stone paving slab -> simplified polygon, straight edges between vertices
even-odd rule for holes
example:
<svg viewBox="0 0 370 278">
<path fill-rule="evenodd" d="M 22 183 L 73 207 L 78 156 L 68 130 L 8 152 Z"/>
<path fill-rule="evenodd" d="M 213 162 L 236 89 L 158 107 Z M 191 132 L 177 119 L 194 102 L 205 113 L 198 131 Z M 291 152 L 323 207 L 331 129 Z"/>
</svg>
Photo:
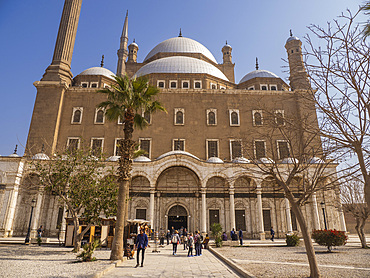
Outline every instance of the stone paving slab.
<svg viewBox="0 0 370 278">
<path fill-rule="evenodd" d="M 153 248 L 147 248 L 144 261 L 144 267 L 135 268 L 136 262 L 136 253 L 135 256 L 135 260 L 129 260 L 124 262 L 119 266 L 105 274 L 103 277 L 159 277 L 163 278 L 170 277 L 195 277 L 199 278 L 212 277 L 217 277 L 221 278 L 226 277 L 240 277 L 227 266 L 213 255 L 207 250 L 202 250 L 202 256 L 196 257 L 187 257 L 187 251 L 184 251 L 182 246 L 179 246 L 177 256 L 172 256 L 172 245 L 168 245 L 163 248 L 157 248 L 161 253 L 152 253 Z"/>
</svg>

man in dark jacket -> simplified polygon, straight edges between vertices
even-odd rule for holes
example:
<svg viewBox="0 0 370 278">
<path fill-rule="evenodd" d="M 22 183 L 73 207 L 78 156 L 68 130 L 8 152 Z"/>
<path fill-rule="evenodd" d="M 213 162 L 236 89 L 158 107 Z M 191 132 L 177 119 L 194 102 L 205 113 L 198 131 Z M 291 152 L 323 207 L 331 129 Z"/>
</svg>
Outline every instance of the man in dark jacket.
<svg viewBox="0 0 370 278">
<path fill-rule="evenodd" d="M 270 230 L 271 234 L 271 241 L 274 241 L 275 231 L 274 232 L 272 225 Z"/>
<path fill-rule="evenodd" d="M 148 244 L 148 238 L 146 234 L 144 233 L 144 229 L 140 229 L 140 233 L 137 237 L 136 241 L 137 255 L 137 263 L 135 267 L 135 268 L 139 266 L 139 257 L 140 249 L 142 252 L 142 256 L 141 267 L 143 267 L 144 257 L 145 249 L 147 248 Z"/>
<path fill-rule="evenodd" d="M 242 229 L 239 229 L 239 235 L 240 245 L 243 245 L 243 234 Z"/>
</svg>

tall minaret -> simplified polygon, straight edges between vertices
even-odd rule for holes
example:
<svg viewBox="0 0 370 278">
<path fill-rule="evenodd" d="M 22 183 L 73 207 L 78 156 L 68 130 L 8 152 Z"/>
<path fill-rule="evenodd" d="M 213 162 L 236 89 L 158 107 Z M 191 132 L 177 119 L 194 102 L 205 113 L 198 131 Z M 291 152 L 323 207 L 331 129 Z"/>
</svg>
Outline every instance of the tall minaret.
<svg viewBox="0 0 370 278">
<path fill-rule="evenodd" d="M 125 66 L 125 62 L 128 55 L 127 47 L 128 43 L 128 12 L 127 10 L 125 19 L 121 37 L 120 40 L 120 48 L 117 52 L 118 58 L 117 69 L 117 73 L 115 73 L 119 76 L 121 76 L 125 75 L 126 71 Z"/>
<path fill-rule="evenodd" d="M 72 83 L 71 63 L 77 29 L 81 8 L 82 0 L 65 0 L 64 6 L 54 51 L 53 59 L 51 64 L 47 69 L 41 81 L 34 82 L 37 92 L 34 108 L 29 131 L 26 147 L 25 155 L 31 155 L 40 149 L 43 144 L 45 147 L 45 153 L 50 156 L 56 152 L 58 148 L 58 137 L 62 114 L 65 92 L 68 90 Z M 59 150 L 65 146 L 65 142 L 60 144 Z"/>
<path fill-rule="evenodd" d="M 57 39 L 55 46 L 53 58 L 51 65 L 47 68 L 45 73 L 41 81 L 63 81 L 67 83 L 67 84 L 71 84 L 73 76 L 71 72 L 71 64 L 73 51 L 74 47 L 78 24 L 82 2 L 82 0 L 65 0 L 64 6 L 60 23 Z"/>
<path fill-rule="evenodd" d="M 290 32 L 290 36 L 287 40 L 285 46 L 287 51 L 290 71 L 290 76 L 289 78 L 292 91 L 299 89 L 307 90 L 311 88 L 307 73 L 303 62 L 302 51 L 302 43 L 299 38 L 293 36 L 291 29 Z"/>
</svg>

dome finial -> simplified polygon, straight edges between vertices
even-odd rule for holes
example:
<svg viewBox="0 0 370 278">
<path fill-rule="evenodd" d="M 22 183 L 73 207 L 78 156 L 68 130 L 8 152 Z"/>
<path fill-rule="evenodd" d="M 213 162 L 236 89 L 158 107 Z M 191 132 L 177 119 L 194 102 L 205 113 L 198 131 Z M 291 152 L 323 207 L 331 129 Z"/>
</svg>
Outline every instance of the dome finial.
<svg viewBox="0 0 370 278">
<path fill-rule="evenodd" d="M 126 17 L 128 17 L 128 9 L 126 12 Z"/>
<path fill-rule="evenodd" d="M 103 67 L 104 65 L 104 55 L 102 55 L 101 63 L 100 66 Z"/>
<path fill-rule="evenodd" d="M 292 37 L 293 36 L 292 29 L 290 29 L 290 37 Z"/>
<path fill-rule="evenodd" d="M 228 45 L 227 39 L 226 41 L 226 45 Z"/>
<path fill-rule="evenodd" d="M 256 70 L 258 70 L 259 69 L 258 58 L 256 56 Z"/>
<path fill-rule="evenodd" d="M 42 144 L 42 148 L 41 153 L 44 153 L 44 144 Z"/>
<path fill-rule="evenodd" d="M 16 145 L 14 151 L 13 155 L 14 154 L 17 154 L 17 149 L 18 145 Z"/>
<path fill-rule="evenodd" d="M 182 37 L 182 32 L 180 27 L 180 29 L 179 36 L 177 37 Z"/>
<path fill-rule="evenodd" d="M 133 43 L 135 43 L 135 37 L 133 40 Z"/>
</svg>

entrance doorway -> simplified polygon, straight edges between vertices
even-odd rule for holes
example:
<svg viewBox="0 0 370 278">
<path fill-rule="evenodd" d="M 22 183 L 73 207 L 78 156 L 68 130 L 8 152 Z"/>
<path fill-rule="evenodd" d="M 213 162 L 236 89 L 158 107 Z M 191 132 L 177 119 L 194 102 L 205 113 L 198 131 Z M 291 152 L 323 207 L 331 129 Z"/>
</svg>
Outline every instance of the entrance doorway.
<svg viewBox="0 0 370 278">
<path fill-rule="evenodd" d="M 187 224 L 188 217 L 186 209 L 182 206 L 180 205 L 175 205 L 169 210 L 168 215 L 168 229 L 171 229 L 173 226 L 175 230 L 179 230 L 182 226 L 184 228 L 188 228 L 187 226 L 188 222 Z"/>
</svg>

